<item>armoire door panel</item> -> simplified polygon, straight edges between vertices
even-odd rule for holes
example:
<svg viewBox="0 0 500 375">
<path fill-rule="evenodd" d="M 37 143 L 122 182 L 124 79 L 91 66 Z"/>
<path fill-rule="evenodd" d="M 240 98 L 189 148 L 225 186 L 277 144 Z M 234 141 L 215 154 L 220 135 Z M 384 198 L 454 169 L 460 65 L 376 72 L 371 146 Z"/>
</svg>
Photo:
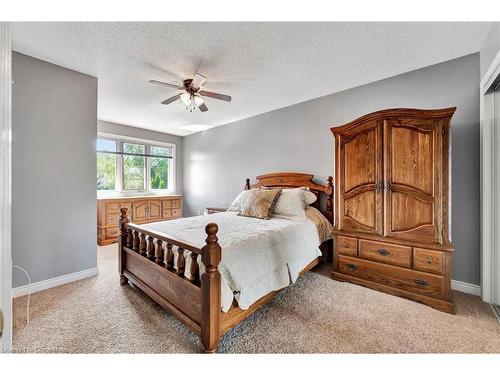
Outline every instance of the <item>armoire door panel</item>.
<svg viewBox="0 0 500 375">
<path fill-rule="evenodd" d="M 380 122 L 375 121 L 358 126 L 355 131 L 340 135 L 337 139 L 339 143 L 338 153 L 339 167 L 337 171 L 337 181 L 338 193 L 337 200 L 339 207 L 337 221 L 338 229 L 377 234 L 383 234 L 382 223 L 382 193 L 381 189 L 382 173 L 382 128 Z"/>
<path fill-rule="evenodd" d="M 424 131 L 405 127 L 392 127 L 391 136 L 391 140 L 392 148 L 391 152 L 392 158 L 392 184 L 399 184 L 408 186 L 420 190 L 426 194 L 433 195 L 434 182 L 433 175 L 434 170 L 433 165 L 434 156 L 433 137 L 433 129 Z"/>
<path fill-rule="evenodd" d="M 344 192 L 346 193 L 358 187 L 376 183 L 377 168 L 376 161 L 377 154 L 376 150 L 377 144 L 376 139 L 377 135 L 376 128 L 372 128 L 357 135 L 351 139 L 346 141 L 344 147 L 345 160 L 344 179 Z"/>
<path fill-rule="evenodd" d="M 392 191 L 391 196 L 391 211 L 392 223 L 391 232 L 401 232 L 409 230 L 413 230 L 426 225 L 434 226 L 434 202 L 431 200 L 421 200 L 414 196 L 403 191 Z"/>
<path fill-rule="evenodd" d="M 439 128 L 434 121 L 414 119 L 408 120 L 401 119 L 396 121 L 384 121 L 384 170 L 386 183 L 384 200 L 385 208 L 384 236 L 442 243 L 440 228 L 441 224 L 440 218 L 440 195 L 435 193 L 440 191 L 441 142 Z"/>
<path fill-rule="evenodd" d="M 366 190 L 354 195 L 350 198 L 345 197 L 344 215 L 344 219 L 348 221 L 352 221 L 358 224 L 362 227 L 371 229 L 376 230 L 376 192 L 372 189 Z M 362 229 L 364 228 L 357 228 Z"/>
</svg>

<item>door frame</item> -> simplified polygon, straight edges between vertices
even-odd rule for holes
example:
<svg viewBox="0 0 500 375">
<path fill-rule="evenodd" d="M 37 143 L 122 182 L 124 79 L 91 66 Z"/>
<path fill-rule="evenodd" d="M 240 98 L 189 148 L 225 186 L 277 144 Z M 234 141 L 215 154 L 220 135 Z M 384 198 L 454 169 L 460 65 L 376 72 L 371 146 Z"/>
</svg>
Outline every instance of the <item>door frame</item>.
<svg viewBox="0 0 500 375">
<path fill-rule="evenodd" d="M 12 346 L 12 297 L 11 293 L 12 281 L 11 225 L 11 148 L 12 144 L 11 119 L 12 62 L 11 49 L 11 41 L 10 24 L 7 22 L 0 22 L 0 97 L 4 99 L 0 101 L 0 213 L 0 272 L 1 277 L 0 282 L 0 305 L 3 315 L 4 325 L 2 337 L 0 339 L 1 348 L 0 352 L 10 351 Z"/>
<path fill-rule="evenodd" d="M 495 119 L 494 90 L 500 79 L 500 50 L 496 56 L 480 83 L 480 121 L 481 179 L 481 296 L 484 302 L 500 304 L 500 235 L 499 231 L 500 217 L 500 196 L 498 192 L 500 188 L 500 174 L 497 170 L 500 164 L 500 119 Z"/>
</svg>

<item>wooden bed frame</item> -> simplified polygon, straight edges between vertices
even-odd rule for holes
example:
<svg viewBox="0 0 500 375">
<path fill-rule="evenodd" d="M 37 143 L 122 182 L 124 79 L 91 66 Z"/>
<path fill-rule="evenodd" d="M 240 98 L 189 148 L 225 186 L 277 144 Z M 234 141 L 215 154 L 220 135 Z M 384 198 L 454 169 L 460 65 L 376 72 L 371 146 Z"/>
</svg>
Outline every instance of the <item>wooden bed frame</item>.
<svg viewBox="0 0 500 375">
<path fill-rule="evenodd" d="M 206 225 L 206 245 L 200 248 L 192 246 L 179 240 L 174 234 L 166 236 L 162 233 L 145 229 L 141 226 L 130 223 L 127 214 L 127 208 L 121 208 L 119 248 L 119 264 L 120 284 L 131 282 L 186 325 L 195 333 L 200 336 L 204 349 L 208 352 L 216 352 L 221 336 L 274 297 L 279 291 L 272 292 L 259 299 L 246 310 L 241 310 L 235 302 L 227 313 L 221 312 L 221 276 L 218 270 L 218 266 L 221 259 L 221 250 L 217 237 L 218 227 L 214 222 Z M 333 221 L 333 177 L 328 177 L 327 185 L 321 185 L 312 181 L 313 175 L 294 173 L 276 173 L 258 176 L 255 186 L 276 187 L 307 187 L 319 197 L 313 206 L 320 209 L 320 195 L 326 195 L 326 210 L 321 211 L 329 221 Z M 185 250 L 190 251 L 191 262 L 189 279 L 184 275 L 185 267 Z M 301 276 L 320 262 L 318 257 L 301 272 Z M 198 267 L 197 257 L 200 256 L 204 269 L 202 275 Z M 174 250 L 178 253 L 176 268 L 174 266 Z M 245 185 L 246 191 L 252 187 L 248 178 Z"/>
</svg>

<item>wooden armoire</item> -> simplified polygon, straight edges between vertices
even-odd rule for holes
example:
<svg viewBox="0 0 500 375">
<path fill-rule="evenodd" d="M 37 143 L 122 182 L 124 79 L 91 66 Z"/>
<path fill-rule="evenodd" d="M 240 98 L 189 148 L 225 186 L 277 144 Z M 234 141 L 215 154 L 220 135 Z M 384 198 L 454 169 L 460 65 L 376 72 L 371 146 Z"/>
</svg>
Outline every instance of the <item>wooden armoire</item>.
<svg viewBox="0 0 500 375">
<path fill-rule="evenodd" d="M 335 140 L 335 216 L 333 270 L 331 274 L 334 279 L 356 283 L 384 292 L 418 301 L 445 312 L 454 313 L 454 305 L 451 290 L 451 256 L 453 251 L 449 236 L 450 216 L 449 161 L 450 157 L 449 128 L 451 118 L 456 108 L 433 110 L 405 109 L 390 109 L 371 113 L 342 126 L 332 128 Z"/>
</svg>

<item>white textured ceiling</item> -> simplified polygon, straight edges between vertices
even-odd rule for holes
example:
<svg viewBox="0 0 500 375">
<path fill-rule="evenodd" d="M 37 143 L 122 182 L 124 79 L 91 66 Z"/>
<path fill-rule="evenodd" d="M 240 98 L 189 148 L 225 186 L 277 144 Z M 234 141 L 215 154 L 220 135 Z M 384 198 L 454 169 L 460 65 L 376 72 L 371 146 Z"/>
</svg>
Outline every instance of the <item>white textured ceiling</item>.
<svg viewBox="0 0 500 375">
<path fill-rule="evenodd" d="M 13 50 L 98 77 L 98 118 L 179 135 L 192 133 L 180 127 L 193 124 L 216 126 L 423 67 L 479 51 L 490 23 L 178 23 L 174 22 L 145 23 L 17 23 L 13 25 Z M 208 113 L 188 113 L 179 101 L 164 107 L 160 102 L 174 94 L 176 90 L 148 84 L 148 80 L 155 79 L 180 84 L 183 79 L 192 77 L 197 71 L 208 78 L 205 89 L 231 95 L 234 100 L 230 103 L 207 98 Z"/>
</svg>

